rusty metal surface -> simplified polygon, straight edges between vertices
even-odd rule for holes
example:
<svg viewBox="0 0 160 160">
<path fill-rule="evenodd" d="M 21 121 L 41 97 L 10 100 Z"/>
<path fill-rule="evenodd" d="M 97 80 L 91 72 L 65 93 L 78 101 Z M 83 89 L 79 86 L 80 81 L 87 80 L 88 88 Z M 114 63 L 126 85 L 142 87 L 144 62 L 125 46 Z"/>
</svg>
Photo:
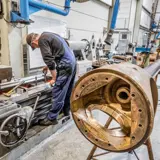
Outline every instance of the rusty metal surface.
<svg viewBox="0 0 160 160">
<path fill-rule="evenodd" d="M 99 60 L 98 60 L 92 63 L 92 65 L 94 68 L 98 68 L 103 66 L 106 65 L 107 65 L 107 61 L 105 59 L 101 59 Z"/>
<path fill-rule="evenodd" d="M 154 63 L 158 58 L 159 60 L 158 56 L 159 58 L 159 53 L 157 52 L 147 55 L 149 56 L 148 59 L 145 58 L 147 58 L 146 55 L 147 54 L 138 53 L 137 56 L 137 65 L 142 67 L 143 68 L 148 65 Z M 146 60 L 148 61 L 146 66 L 145 64 L 144 66 L 144 64 Z"/>
<path fill-rule="evenodd" d="M 75 87 L 72 93 L 71 100 L 71 109 L 75 123 L 81 132 L 87 139 L 98 147 L 109 151 L 116 152 L 123 152 L 130 151 L 140 146 L 147 140 L 151 133 L 153 126 L 154 116 L 157 108 L 158 96 L 156 84 L 152 77 L 148 73 L 147 71 L 135 65 L 127 63 L 122 63 L 120 64 L 108 65 L 90 72 L 86 74 L 77 82 Z M 95 118 L 94 120 L 93 111 L 95 110 L 99 110 L 107 114 L 119 124 L 121 128 L 108 129 L 100 124 Z"/>
<path fill-rule="evenodd" d="M 119 55 L 111 57 L 114 59 L 121 60 L 127 62 L 131 62 L 132 60 L 132 56 L 127 56 L 129 55 L 125 56 L 122 56 Z"/>
<path fill-rule="evenodd" d="M 9 66 L 0 65 L 0 81 L 3 80 L 8 79 L 6 80 L 10 81 L 12 77 L 12 68 Z"/>
</svg>

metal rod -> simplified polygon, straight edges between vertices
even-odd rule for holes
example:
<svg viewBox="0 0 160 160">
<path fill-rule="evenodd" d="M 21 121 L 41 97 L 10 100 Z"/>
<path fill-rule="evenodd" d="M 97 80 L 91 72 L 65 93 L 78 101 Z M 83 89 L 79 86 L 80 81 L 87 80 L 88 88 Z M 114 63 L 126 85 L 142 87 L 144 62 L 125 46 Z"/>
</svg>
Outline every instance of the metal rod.
<svg viewBox="0 0 160 160">
<path fill-rule="evenodd" d="M 149 160 L 154 160 L 153 152 L 152 147 L 151 141 L 150 138 L 146 141 L 146 145 L 148 150 Z"/>
<path fill-rule="evenodd" d="M 138 160 L 140 160 L 136 152 L 133 150 L 133 152 L 135 156 L 137 159 Z"/>
<path fill-rule="evenodd" d="M 34 115 L 34 112 L 36 108 L 40 98 L 41 94 L 38 94 L 36 100 L 35 105 L 34 103 L 33 111 L 29 120 L 28 124 L 28 128 L 26 129 L 28 129 L 30 125 Z"/>
<path fill-rule="evenodd" d="M 14 87 L 20 83 L 20 81 L 17 81 L 13 82 L 9 82 L 0 84 L 0 86 L 2 90 Z M 26 84 L 35 82 L 35 76 L 30 76 L 32 77 L 22 78 L 21 81 L 26 81 L 22 84 Z M 42 75 L 38 75 L 37 77 L 36 75 L 37 78 L 38 83 L 39 81 L 43 81 L 44 80 L 44 76 Z"/>
<path fill-rule="evenodd" d="M 113 117 L 109 117 L 105 125 L 105 128 L 108 128 L 113 119 L 111 118 Z"/>
<path fill-rule="evenodd" d="M 94 154 L 98 147 L 96 146 L 94 146 L 91 151 L 87 158 L 87 160 L 91 160 L 94 156 Z M 105 125 L 105 128 L 108 128 L 112 121 L 113 120 L 112 117 L 109 117 Z"/>
<path fill-rule="evenodd" d="M 160 59 L 158 60 L 154 63 L 150 65 L 145 68 L 144 69 L 153 77 L 155 77 L 160 71 Z"/>
<path fill-rule="evenodd" d="M 91 160 L 97 148 L 97 146 L 94 146 L 91 151 L 87 159 L 87 160 Z"/>
<path fill-rule="evenodd" d="M 107 151 L 109 152 L 106 152 L 94 155 L 93 157 L 97 157 L 105 155 L 110 153 L 112 152 Z"/>
<path fill-rule="evenodd" d="M 117 127 L 113 128 L 109 128 L 109 130 L 112 130 L 121 129 L 121 127 Z"/>
</svg>

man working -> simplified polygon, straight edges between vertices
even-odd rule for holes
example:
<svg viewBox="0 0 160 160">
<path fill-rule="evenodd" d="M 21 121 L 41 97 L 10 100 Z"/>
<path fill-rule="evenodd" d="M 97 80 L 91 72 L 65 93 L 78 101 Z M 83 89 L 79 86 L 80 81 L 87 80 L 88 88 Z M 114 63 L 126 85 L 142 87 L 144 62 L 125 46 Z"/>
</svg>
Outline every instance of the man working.
<svg viewBox="0 0 160 160">
<path fill-rule="evenodd" d="M 41 125 L 54 125 L 58 123 L 57 118 L 61 110 L 63 109 L 64 116 L 69 116 L 70 106 L 70 98 L 74 83 L 75 76 L 76 72 L 76 61 L 73 53 L 64 39 L 58 35 L 53 33 L 47 32 L 45 32 L 40 35 L 35 33 L 33 33 L 29 34 L 26 39 L 28 44 L 30 45 L 33 50 L 37 48 L 40 48 L 43 59 L 46 64 L 48 69 L 50 70 L 52 77 L 52 79 L 51 84 L 55 84 L 53 88 L 52 95 L 53 93 L 53 101 L 52 108 L 49 113 L 47 118 L 40 122 Z"/>
</svg>

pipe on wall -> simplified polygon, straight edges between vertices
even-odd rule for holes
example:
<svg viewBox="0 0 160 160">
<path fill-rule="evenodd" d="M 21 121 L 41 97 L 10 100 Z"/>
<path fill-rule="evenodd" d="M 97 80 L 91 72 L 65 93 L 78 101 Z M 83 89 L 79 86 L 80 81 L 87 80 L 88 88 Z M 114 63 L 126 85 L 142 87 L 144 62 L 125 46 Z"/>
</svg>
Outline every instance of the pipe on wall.
<svg viewBox="0 0 160 160">
<path fill-rule="evenodd" d="M 20 0 L 20 9 L 21 17 L 27 21 L 29 21 L 29 0 Z"/>
<path fill-rule="evenodd" d="M 64 10 L 58 8 L 54 6 L 52 6 L 48 4 L 43 3 L 43 2 L 32 0 L 26 0 L 24 1 L 29 1 L 29 5 L 35 8 L 42 9 L 40 10 L 45 10 L 51 12 L 61 15 L 66 16 L 69 14 L 70 8 L 70 4 L 71 0 L 65 0 L 65 3 Z M 25 0 L 20 0 L 23 1 Z"/>
<path fill-rule="evenodd" d="M 118 13 L 119 8 L 120 4 L 120 0 L 116 0 L 115 3 L 113 11 L 112 19 L 110 29 L 114 30 L 116 26 L 116 24 Z"/>
<path fill-rule="evenodd" d="M 55 6 L 44 3 L 40 0 L 39 1 L 33 0 L 20 0 L 20 15 L 18 12 L 12 11 L 11 14 L 11 22 L 15 23 L 20 22 L 18 23 L 30 24 L 30 21 L 29 16 L 32 14 L 41 10 L 45 10 L 50 12 L 58 14 L 63 16 L 67 16 L 69 13 L 70 9 L 70 5 L 71 1 L 75 2 L 75 0 L 65 0 L 65 2 L 64 9 L 62 9 L 55 7 Z"/>
</svg>

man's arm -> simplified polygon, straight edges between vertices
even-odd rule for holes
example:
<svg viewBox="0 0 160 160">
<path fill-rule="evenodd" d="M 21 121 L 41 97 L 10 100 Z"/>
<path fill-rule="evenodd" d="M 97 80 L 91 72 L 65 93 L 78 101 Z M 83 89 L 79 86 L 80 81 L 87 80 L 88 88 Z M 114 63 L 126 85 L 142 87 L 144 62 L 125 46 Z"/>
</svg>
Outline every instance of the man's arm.
<svg viewBox="0 0 160 160">
<path fill-rule="evenodd" d="M 52 55 L 50 47 L 47 41 L 45 40 L 40 40 L 39 43 L 40 48 L 42 55 L 43 59 L 50 71 L 52 76 L 52 82 L 51 82 L 52 84 L 55 83 L 56 79 L 56 71 L 55 67 L 56 69 L 56 64 L 54 60 L 54 56 Z"/>
<path fill-rule="evenodd" d="M 50 72 L 52 76 L 52 81 L 51 79 L 50 84 L 54 84 L 56 80 L 56 73 L 57 75 L 56 70 L 50 70 Z M 43 73 L 46 74 L 47 74 L 49 69 L 48 68 L 47 66 L 43 68 Z"/>
<path fill-rule="evenodd" d="M 56 80 L 56 68 L 55 57 L 60 58 L 64 55 L 65 50 L 62 43 L 58 38 L 53 38 L 52 36 L 52 42 L 49 43 L 46 38 L 41 38 L 39 41 L 39 46 L 41 50 L 41 51 L 44 61 L 48 67 L 51 72 L 53 79 L 54 80 Z M 51 52 L 51 50 L 50 46 L 52 46 L 53 49 L 54 47 L 54 53 Z"/>
<path fill-rule="evenodd" d="M 49 83 L 54 84 L 56 81 L 56 74 L 57 76 L 56 70 L 50 70 L 50 72 L 52 76 L 52 81 Z"/>
</svg>

